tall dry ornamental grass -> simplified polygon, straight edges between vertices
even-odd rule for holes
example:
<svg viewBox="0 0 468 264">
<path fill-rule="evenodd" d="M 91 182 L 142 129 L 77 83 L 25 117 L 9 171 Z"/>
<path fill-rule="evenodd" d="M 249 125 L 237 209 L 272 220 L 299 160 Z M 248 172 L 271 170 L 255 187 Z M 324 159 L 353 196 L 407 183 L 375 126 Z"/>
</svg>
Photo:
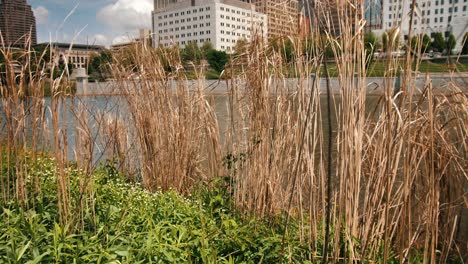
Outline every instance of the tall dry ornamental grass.
<svg viewBox="0 0 468 264">
<path fill-rule="evenodd" d="M 23 54 L 21 73 L 17 75 L 8 67 L 1 83 L 3 120 L 1 161 L 8 164 L 1 179 L 2 202 L 13 200 L 23 201 L 41 191 L 39 177 L 34 191 L 25 189 L 24 180 L 29 176 L 25 152 L 51 151 L 58 163 L 57 190 L 62 225 L 70 223 L 77 229 L 83 227 L 83 208 L 93 207 L 92 176 L 98 156 L 105 152 L 132 181 L 139 181 L 149 190 L 176 190 L 187 195 L 200 183 L 226 175 L 234 203 L 241 212 L 269 219 L 284 214 L 284 236 L 297 236 L 315 253 L 307 257 L 313 262 L 351 263 L 396 261 L 401 262 L 445 263 L 453 258 L 466 259 L 467 243 L 461 221 L 466 219 L 468 112 L 467 89 L 450 80 L 442 90 L 435 88 L 428 75 L 422 85 L 417 80 L 422 42 L 402 61 L 390 55 L 398 44 L 398 27 L 388 33 L 383 84 L 371 98 L 368 87 L 370 56 L 364 45 L 365 23 L 363 2 L 355 0 L 332 2 L 338 9 L 338 17 L 330 13 L 329 2 L 315 1 L 314 16 L 324 18 L 311 21 L 311 37 L 292 36 L 267 41 L 256 37 L 243 53 L 232 57 L 219 82 L 226 84 L 226 126 L 221 126 L 204 78 L 206 65 L 183 65 L 178 48 L 150 48 L 137 46 L 115 58 L 111 68 L 116 81 L 114 85 L 129 116 L 91 109 L 82 98 L 64 94 L 61 87 L 66 86 L 66 73 L 51 82 L 44 71 L 28 71 L 29 60 L 33 54 L 27 51 Z M 64 172 L 71 158 L 84 173 L 80 179 L 80 194 L 77 199 L 70 194 L 68 174 Z M 51 83 L 53 93 L 49 110 L 45 106 L 43 90 L 46 83 Z M 75 147 L 68 144 L 67 123 L 75 124 Z M 288 232 L 289 219 L 300 221 L 299 233 Z M 7 59 L 6 65 L 13 65 L 12 51 L 4 47 L 2 51 Z M 328 79 L 331 62 L 336 65 L 337 78 Z M 187 77 L 186 69 L 195 69 L 194 81 Z M 286 51 L 286 40 L 291 42 L 292 55 Z M 289 245 L 284 245 L 283 252 L 287 252 Z M 412 48 L 403 42 L 404 49 Z"/>
</svg>

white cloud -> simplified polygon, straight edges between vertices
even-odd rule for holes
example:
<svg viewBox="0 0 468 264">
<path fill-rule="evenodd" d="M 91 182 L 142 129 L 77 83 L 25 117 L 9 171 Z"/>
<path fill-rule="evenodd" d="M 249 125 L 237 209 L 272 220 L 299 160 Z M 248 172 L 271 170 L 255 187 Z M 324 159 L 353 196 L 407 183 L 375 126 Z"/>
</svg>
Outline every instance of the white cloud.
<svg viewBox="0 0 468 264">
<path fill-rule="evenodd" d="M 108 39 L 105 35 L 101 34 L 95 34 L 93 37 L 93 39 L 94 43 L 92 44 L 101 45 L 107 45 L 108 43 Z"/>
<path fill-rule="evenodd" d="M 38 6 L 38 7 L 33 9 L 34 15 L 35 15 L 37 24 L 42 25 L 47 24 L 48 20 L 49 12 L 46 8 L 42 6 Z"/>
<path fill-rule="evenodd" d="M 115 37 L 112 42 L 112 44 L 117 44 L 128 43 L 132 41 L 130 40 L 134 39 L 130 36 L 128 35 L 121 35 L 116 37 Z"/>
<path fill-rule="evenodd" d="M 139 28 L 147 28 L 151 27 L 151 12 L 153 9 L 153 0 L 115 0 L 115 3 L 104 6 L 97 14 L 97 20 L 113 28 L 121 33 L 132 32 Z"/>
</svg>

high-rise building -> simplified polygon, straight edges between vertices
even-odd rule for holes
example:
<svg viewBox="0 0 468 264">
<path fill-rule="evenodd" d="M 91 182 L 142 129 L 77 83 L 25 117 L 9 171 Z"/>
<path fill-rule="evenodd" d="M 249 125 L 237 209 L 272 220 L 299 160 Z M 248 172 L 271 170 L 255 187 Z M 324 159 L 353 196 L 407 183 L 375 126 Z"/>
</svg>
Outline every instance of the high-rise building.
<svg viewBox="0 0 468 264">
<path fill-rule="evenodd" d="M 342 14 L 348 14 L 348 18 L 350 20 L 353 8 L 349 2 L 344 0 L 339 1 L 331 0 L 308 0 L 309 12 L 313 24 L 315 24 L 322 30 L 332 34 L 336 36 L 340 35 L 340 23 L 346 21 Z"/>
<path fill-rule="evenodd" d="M 364 6 L 365 18 L 367 22 L 366 27 L 371 30 L 377 30 L 382 29 L 382 4 L 383 0 L 367 0 L 364 2 Z"/>
<path fill-rule="evenodd" d="M 298 0 L 252 0 L 252 3 L 254 3 L 257 11 L 266 14 L 268 18 L 268 38 L 273 37 L 288 36 L 298 34 L 299 17 L 299 13 Z"/>
<path fill-rule="evenodd" d="M 0 0 L 0 28 L 1 36 L 6 47 L 8 46 L 24 47 L 30 36 L 30 44 L 34 46 L 37 42 L 36 21 L 31 6 L 27 4 L 26 0 Z"/>
<path fill-rule="evenodd" d="M 183 48 L 189 43 L 195 43 L 201 47 L 205 42 L 210 42 L 215 49 L 232 52 L 237 42 L 242 39 L 249 41 L 256 35 L 266 39 L 267 30 L 267 15 L 257 12 L 254 5 L 247 2 L 236 0 L 186 0 L 166 5 L 163 10 L 155 10 L 153 13 L 153 30 L 155 46 L 167 46 L 177 45 Z"/>
<path fill-rule="evenodd" d="M 413 35 L 420 34 L 428 34 L 431 38 L 436 33 L 440 32 L 447 37 L 452 33 L 455 37 L 457 41 L 457 45 L 454 50 L 460 50 L 463 43 L 463 38 L 468 29 L 468 0 L 416 0 L 415 11 L 413 17 Z M 383 23 L 383 31 L 393 28 L 399 28 L 401 33 L 402 38 L 406 40 L 408 37 L 412 6 L 412 1 L 392 0 L 390 1 L 383 1 L 382 11 Z"/>
</svg>

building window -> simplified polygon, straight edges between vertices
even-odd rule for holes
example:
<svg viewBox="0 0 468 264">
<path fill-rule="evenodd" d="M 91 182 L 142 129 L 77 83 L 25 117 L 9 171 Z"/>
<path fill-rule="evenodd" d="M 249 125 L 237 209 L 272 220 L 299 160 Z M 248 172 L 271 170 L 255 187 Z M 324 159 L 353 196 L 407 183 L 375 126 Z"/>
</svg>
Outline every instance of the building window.
<svg viewBox="0 0 468 264">
<path fill-rule="evenodd" d="M 224 7 L 220 7 L 220 10 L 223 11 L 224 11 Z"/>
<path fill-rule="evenodd" d="M 206 7 L 205 10 L 208 11 L 210 10 L 210 7 Z"/>
</svg>

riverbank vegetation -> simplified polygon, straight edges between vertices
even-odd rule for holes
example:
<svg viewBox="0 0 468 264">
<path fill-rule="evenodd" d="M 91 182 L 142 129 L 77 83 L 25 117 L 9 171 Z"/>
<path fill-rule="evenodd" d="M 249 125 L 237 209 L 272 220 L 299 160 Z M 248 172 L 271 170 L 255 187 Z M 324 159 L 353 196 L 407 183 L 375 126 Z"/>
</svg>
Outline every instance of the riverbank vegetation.
<svg viewBox="0 0 468 264">
<path fill-rule="evenodd" d="M 330 23 L 314 27 L 309 38 L 292 37 L 269 42 L 257 36 L 220 69 L 221 81 L 227 84 L 226 115 L 221 117 L 215 110 L 213 97 L 204 83 L 208 66 L 202 63 L 187 65 L 179 48 L 157 50 L 135 45 L 124 57 L 114 56 L 108 68 L 122 93 L 122 104 L 98 109 L 87 101 L 61 92 L 59 79 L 53 82 L 53 95 L 47 105 L 44 96 L 44 75 L 39 71 L 27 71 L 27 63 L 18 74 L 7 69 L 1 84 L 2 131 L 0 148 L 1 190 L 0 256 L 8 263 L 90 262 L 141 263 L 155 262 L 306 263 L 462 263 L 466 256 L 466 213 L 468 100 L 466 88 L 449 79 L 442 95 L 436 92 L 429 77 L 423 85 L 417 84 L 424 38 L 404 44 L 410 49 L 403 62 L 390 56 L 397 42 L 397 30 L 389 33 L 384 52 L 388 55 L 381 63 L 385 81 L 382 94 L 374 105 L 367 104 L 367 79 L 372 55 L 365 43 L 364 21 L 353 10 L 358 4 L 344 3 L 339 25 L 340 37 L 333 37 Z M 323 72 L 327 80 L 333 69 L 339 81 L 338 93 L 330 94 L 331 87 L 310 78 L 310 74 Z M 18 96 L 21 92 L 17 80 L 25 82 L 26 75 L 31 92 L 26 99 Z M 297 84 L 285 81 L 290 70 L 299 78 Z M 393 81 L 396 75 L 401 75 L 399 84 Z M 188 66 L 194 77 L 187 76 Z"/>
</svg>

